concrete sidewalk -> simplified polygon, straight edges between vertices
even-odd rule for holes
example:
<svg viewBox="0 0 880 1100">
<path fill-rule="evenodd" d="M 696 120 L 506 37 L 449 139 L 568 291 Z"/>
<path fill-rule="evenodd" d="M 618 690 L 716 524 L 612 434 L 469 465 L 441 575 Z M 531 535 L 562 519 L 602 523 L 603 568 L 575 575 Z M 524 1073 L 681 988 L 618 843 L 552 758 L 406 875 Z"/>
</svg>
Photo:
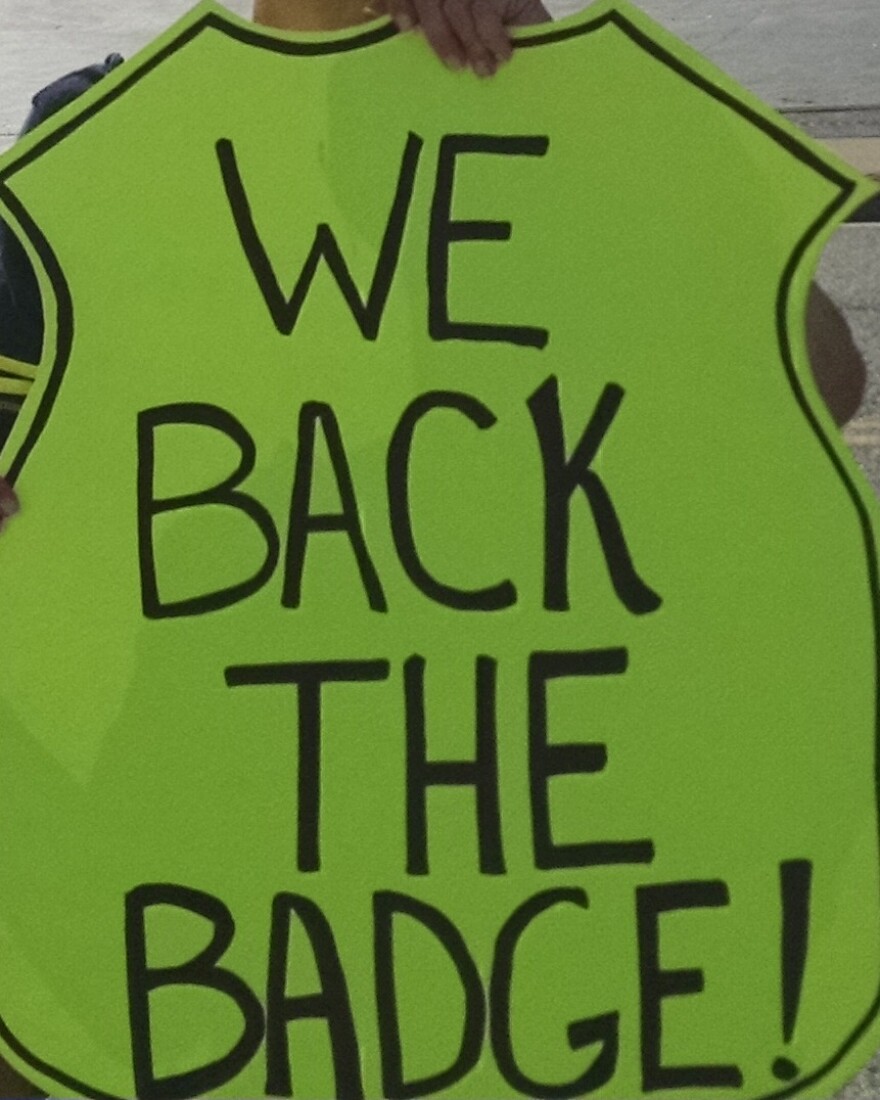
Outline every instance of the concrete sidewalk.
<svg viewBox="0 0 880 1100">
<path fill-rule="evenodd" d="M 684 40 L 688 41 L 741 83 L 778 108 L 801 117 L 800 122 L 817 136 L 880 136 L 880 6 L 873 0 L 742 0 L 726 3 L 716 0 L 639 0 L 638 6 Z"/>
<path fill-rule="evenodd" d="M 794 114 L 805 127 L 818 136 L 845 137 L 880 136 L 880 4 L 873 0 L 641 0 L 638 6 L 771 104 Z M 36 0 L 24 6 L 13 0 L 0 0 L 0 144 L 15 135 L 24 115 L 29 95 L 59 74 L 93 62 L 114 51 L 129 56 L 191 7 L 187 0 L 151 0 L 147 5 L 129 0 Z M 549 0 L 559 13 L 583 9 L 584 0 Z M 250 0 L 225 0 L 230 9 L 247 15 Z"/>
</svg>

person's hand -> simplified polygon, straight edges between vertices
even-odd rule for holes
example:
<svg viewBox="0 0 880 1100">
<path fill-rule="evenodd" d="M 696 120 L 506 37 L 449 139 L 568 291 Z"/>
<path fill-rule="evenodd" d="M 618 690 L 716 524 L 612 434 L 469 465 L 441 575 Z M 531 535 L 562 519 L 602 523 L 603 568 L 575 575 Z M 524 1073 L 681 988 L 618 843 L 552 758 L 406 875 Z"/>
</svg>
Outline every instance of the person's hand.
<svg viewBox="0 0 880 1100">
<path fill-rule="evenodd" d="M 0 531 L 2 531 L 5 522 L 19 511 L 19 504 L 17 496 L 11 486 L 0 476 Z"/>
<path fill-rule="evenodd" d="M 480 76 L 492 76 L 501 64 L 509 60 L 512 50 L 508 28 L 550 21 L 550 17 L 540 0 L 385 0 L 385 9 L 402 31 L 419 28 L 435 52 L 446 65 L 454 69 L 469 67 Z"/>
</svg>

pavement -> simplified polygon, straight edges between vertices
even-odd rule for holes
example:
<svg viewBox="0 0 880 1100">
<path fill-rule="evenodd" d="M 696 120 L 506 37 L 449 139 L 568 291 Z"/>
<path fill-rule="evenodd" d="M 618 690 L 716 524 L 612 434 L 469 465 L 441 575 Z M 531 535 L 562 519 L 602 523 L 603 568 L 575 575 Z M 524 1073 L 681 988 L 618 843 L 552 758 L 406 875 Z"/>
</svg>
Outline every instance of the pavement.
<svg viewBox="0 0 880 1100">
<path fill-rule="evenodd" d="M 778 108 L 808 115 L 831 111 L 851 116 L 840 119 L 838 133 L 849 134 L 866 119 L 873 119 L 873 136 L 880 136 L 880 8 L 868 0 L 745 0 L 638 0 L 637 7 L 705 54 L 738 81 Z M 563 0 L 564 7 L 576 10 L 580 5 L 575 0 Z"/>
<path fill-rule="evenodd" d="M 872 0 L 640 0 L 643 10 L 703 53 L 814 136 L 832 142 L 860 169 L 880 174 L 880 2 Z M 0 0 L 0 151 L 11 144 L 27 112 L 30 95 L 61 74 L 93 62 L 116 50 L 128 57 L 191 7 L 183 0 L 32 0 Z M 861 412 L 848 428 L 845 437 L 876 490 L 880 494 L 880 225 L 861 223 L 842 227 L 827 248 L 818 278 L 844 311 L 869 367 L 869 391 Z M 880 1096 L 880 1057 L 835 1098 L 839 1100 L 878 1100 Z M 583 7 L 581 0 L 556 0 L 554 6 L 560 14 Z M 241 14 L 249 14 L 249 0 L 227 0 L 227 6 Z"/>
</svg>

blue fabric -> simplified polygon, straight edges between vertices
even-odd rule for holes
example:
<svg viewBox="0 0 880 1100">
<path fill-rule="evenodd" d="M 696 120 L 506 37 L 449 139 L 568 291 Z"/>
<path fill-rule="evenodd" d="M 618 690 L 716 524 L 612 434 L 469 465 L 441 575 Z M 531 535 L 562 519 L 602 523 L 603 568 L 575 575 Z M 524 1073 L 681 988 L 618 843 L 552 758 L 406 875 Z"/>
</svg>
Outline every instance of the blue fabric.
<svg viewBox="0 0 880 1100">
<path fill-rule="evenodd" d="M 115 53 L 108 56 L 104 62 L 92 65 L 63 76 L 39 92 L 33 97 L 31 110 L 22 130 L 22 135 L 30 132 L 38 125 L 77 98 L 123 62 L 121 55 Z"/>
</svg>

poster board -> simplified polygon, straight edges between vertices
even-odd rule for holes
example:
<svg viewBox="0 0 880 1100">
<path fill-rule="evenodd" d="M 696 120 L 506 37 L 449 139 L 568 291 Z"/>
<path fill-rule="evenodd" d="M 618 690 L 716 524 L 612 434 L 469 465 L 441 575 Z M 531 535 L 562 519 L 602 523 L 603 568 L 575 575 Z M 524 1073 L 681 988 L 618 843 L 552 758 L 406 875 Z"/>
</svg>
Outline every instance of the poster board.
<svg viewBox="0 0 880 1100">
<path fill-rule="evenodd" d="M 542 1097 L 826 1097 L 875 1050 L 880 982 L 876 760 L 877 611 L 875 506 L 814 392 L 804 346 L 802 311 L 822 243 L 871 187 L 627 4 L 599 2 L 579 17 L 522 34 L 513 63 L 488 84 L 431 63 L 423 43 L 381 24 L 341 35 L 300 37 L 259 31 L 208 2 L 1 161 L 0 198 L 35 260 L 47 305 L 47 359 L 2 458 L 25 509 L 0 542 L 0 590 L 6 634 L 0 713 L 0 1044 L 25 1075 L 61 1096 Z M 86 516 L 80 486 L 95 487 Z"/>
</svg>

